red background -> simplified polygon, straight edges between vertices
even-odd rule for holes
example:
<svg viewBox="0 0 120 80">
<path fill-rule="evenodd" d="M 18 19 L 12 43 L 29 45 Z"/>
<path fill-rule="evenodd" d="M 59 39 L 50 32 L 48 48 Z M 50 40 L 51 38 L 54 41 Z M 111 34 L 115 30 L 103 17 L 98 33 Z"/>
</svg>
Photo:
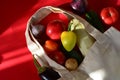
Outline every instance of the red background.
<svg viewBox="0 0 120 80">
<path fill-rule="evenodd" d="M 70 2 L 73 0 L 0 0 L 0 80 L 39 80 L 39 75 L 38 77 L 37 71 L 34 65 L 31 53 L 29 51 L 26 44 L 25 35 L 26 24 L 28 20 L 35 11 L 42 7 L 47 5 L 52 6 L 59 6 Z M 105 7 L 112 6 L 116 8 L 119 12 L 120 14 L 120 0 L 88 0 L 88 7 L 89 9 L 93 9 L 95 11 L 99 14 L 102 8 Z M 116 24 L 112 25 L 118 29 L 120 29 L 120 25 L 119 22 L 120 20 L 118 20 L 118 22 Z M 68 9 L 71 7 L 64 5 L 63 8 Z"/>
</svg>

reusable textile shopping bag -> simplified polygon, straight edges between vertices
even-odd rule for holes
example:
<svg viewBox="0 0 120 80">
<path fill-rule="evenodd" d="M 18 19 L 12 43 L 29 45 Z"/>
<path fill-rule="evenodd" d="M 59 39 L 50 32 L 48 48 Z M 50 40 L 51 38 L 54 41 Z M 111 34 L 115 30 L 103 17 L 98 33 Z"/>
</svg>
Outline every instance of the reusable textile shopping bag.
<svg viewBox="0 0 120 80">
<path fill-rule="evenodd" d="M 93 80 L 120 80 L 120 40 L 119 42 L 120 36 L 120 32 L 114 28 L 112 26 L 111 28 L 107 30 L 104 34 L 100 36 L 94 44 L 89 51 L 88 55 L 85 58 L 80 68 L 86 72 Z"/>
<path fill-rule="evenodd" d="M 25 34 L 26 38 L 26 41 L 28 48 L 33 56 L 34 56 L 40 65 L 43 66 L 50 67 L 59 73 L 61 77 L 59 80 L 119 80 L 120 71 L 119 67 L 120 67 L 120 46 L 119 38 L 120 40 L 120 32 L 115 29 L 111 27 L 112 28 L 108 29 L 105 33 L 102 33 L 89 24 L 88 22 L 79 16 L 76 15 L 70 12 L 63 10 L 62 9 L 50 6 L 46 6 L 41 8 L 35 13 L 34 13 L 28 21 L 26 30 Z M 69 19 L 71 19 L 75 18 L 79 20 L 84 25 L 86 30 L 92 37 L 96 39 L 95 43 L 92 46 L 89 50 L 87 55 L 85 57 L 83 61 L 79 66 L 77 70 L 73 71 L 69 71 L 63 66 L 55 62 L 55 61 L 48 57 L 43 48 L 40 44 L 35 38 L 32 33 L 30 27 L 31 24 L 40 22 L 43 19 L 48 15 L 51 13 L 62 13 L 68 16 Z"/>
</svg>

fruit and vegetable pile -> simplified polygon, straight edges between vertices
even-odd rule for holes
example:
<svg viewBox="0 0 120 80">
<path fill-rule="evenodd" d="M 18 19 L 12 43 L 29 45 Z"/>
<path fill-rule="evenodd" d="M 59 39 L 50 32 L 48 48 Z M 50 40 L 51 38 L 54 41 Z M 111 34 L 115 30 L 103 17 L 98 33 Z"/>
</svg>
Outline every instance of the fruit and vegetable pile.
<svg viewBox="0 0 120 80">
<path fill-rule="evenodd" d="M 95 41 L 95 39 L 87 33 L 84 26 L 79 20 L 75 18 L 71 19 L 67 18 L 68 17 L 64 14 L 60 13 L 51 13 L 48 17 L 51 15 L 55 17 L 51 17 L 51 19 L 42 19 L 44 20 L 37 24 L 31 24 L 31 30 L 33 35 L 38 41 L 42 46 L 48 56 L 56 62 L 61 65 L 65 67 L 70 71 L 75 70 L 76 70 L 83 60 L 85 56 L 86 56 L 89 49 L 93 44 Z M 108 25 L 112 25 L 113 24 L 118 20 L 119 16 L 118 12 L 115 8 L 111 7 L 107 7 L 103 9 L 102 10 L 99 16 L 95 11 L 86 11 L 86 6 L 85 2 L 82 1 L 84 0 L 77 0 L 81 2 L 73 2 L 71 5 L 74 10 L 77 11 L 77 14 L 85 14 L 85 17 L 86 21 L 87 21 L 97 29 L 102 32 L 106 31 L 105 30 L 104 27 L 103 22 Z M 58 18 L 58 16 L 59 14 L 59 17 L 63 17 L 62 18 Z M 49 70 L 48 67 L 46 70 L 50 71 Z"/>
<path fill-rule="evenodd" d="M 69 70 L 73 70 L 77 69 L 78 65 L 82 62 L 83 58 L 83 56 L 79 50 L 79 48 L 77 46 L 77 38 L 79 39 L 76 32 L 74 32 L 74 28 L 75 29 L 85 28 L 83 27 L 85 26 L 81 25 L 83 23 L 78 23 L 80 22 L 76 19 L 72 19 L 68 24 L 68 26 L 66 26 L 64 22 L 62 20 L 58 19 L 54 19 L 54 20 L 49 21 L 47 25 L 45 26 L 40 24 L 39 26 L 38 24 L 33 26 L 34 25 L 31 25 L 31 29 L 33 34 L 39 41 L 40 38 L 42 42 L 40 42 L 40 43 L 44 49 L 46 53 L 48 56 L 59 64 L 63 65 L 64 66 Z M 45 39 L 42 37 L 40 36 L 43 36 L 44 34 Z M 74 63 L 74 67 L 73 65 Z M 75 22 L 76 21 L 78 22 Z"/>
</svg>

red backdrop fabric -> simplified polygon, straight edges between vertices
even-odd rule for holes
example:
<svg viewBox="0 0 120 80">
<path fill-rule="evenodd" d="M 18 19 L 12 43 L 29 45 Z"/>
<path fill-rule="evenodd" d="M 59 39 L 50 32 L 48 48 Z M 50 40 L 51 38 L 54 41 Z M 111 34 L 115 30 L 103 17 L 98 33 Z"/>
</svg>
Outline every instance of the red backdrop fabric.
<svg viewBox="0 0 120 80">
<path fill-rule="evenodd" d="M 37 73 L 37 70 L 34 65 L 32 56 L 27 47 L 25 37 L 25 33 L 26 25 L 28 20 L 32 15 L 35 11 L 44 6 L 59 6 L 68 3 L 69 3 L 73 0 L 0 0 L 0 38 L 0 80 L 40 80 L 40 79 Z M 103 7 L 112 6 L 116 8 L 119 12 L 120 14 L 120 0 L 88 0 L 88 5 L 89 9 L 93 9 L 94 10 L 99 14 L 101 10 Z M 120 23 L 119 25 L 120 18 L 119 21 L 115 24 L 113 26 L 120 30 Z M 65 6 L 65 5 L 62 7 L 69 9 L 69 6 Z"/>
</svg>

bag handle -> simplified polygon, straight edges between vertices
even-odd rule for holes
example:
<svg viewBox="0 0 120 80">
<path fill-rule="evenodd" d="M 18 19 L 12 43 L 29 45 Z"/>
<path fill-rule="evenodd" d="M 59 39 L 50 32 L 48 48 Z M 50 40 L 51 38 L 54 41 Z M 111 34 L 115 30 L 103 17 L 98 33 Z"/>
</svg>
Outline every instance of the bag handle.
<svg viewBox="0 0 120 80">
<path fill-rule="evenodd" d="M 48 67 L 49 65 L 44 56 L 43 56 L 45 52 L 44 51 L 42 47 L 40 46 L 38 46 L 39 43 L 36 41 L 32 34 L 30 30 L 30 27 L 29 27 L 31 23 L 30 19 L 31 21 L 31 17 L 28 21 L 29 25 L 28 23 L 27 26 L 25 33 L 26 40 L 27 46 L 30 51 L 34 57 L 35 57 L 37 61 L 41 66 L 45 66 Z M 36 44 L 37 43 L 37 46 Z M 40 56 L 41 56 L 41 57 L 40 58 Z"/>
</svg>

